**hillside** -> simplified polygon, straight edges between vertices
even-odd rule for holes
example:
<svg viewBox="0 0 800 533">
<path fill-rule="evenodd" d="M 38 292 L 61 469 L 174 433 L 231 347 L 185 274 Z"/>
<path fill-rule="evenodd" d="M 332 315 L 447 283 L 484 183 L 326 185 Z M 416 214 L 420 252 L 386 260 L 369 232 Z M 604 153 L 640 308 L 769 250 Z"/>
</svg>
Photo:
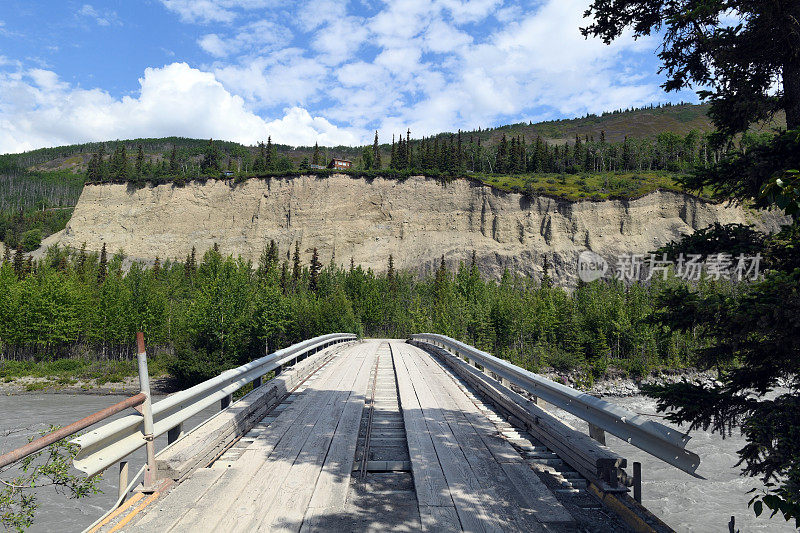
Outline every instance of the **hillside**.
<svg viewBox="0 0 800 533">
<path fill-rule="evenodd" d="M 577 135 L 583 138 L 597 136 L 603 131 L 608 142 L 620 142 L 627 136 L 633 138 L 654 138 L 660 133 L 668 132 L 684 136 L 693 130 L 704 134 L 714 129 L 707 115 L 708 105 L 683 104 L 608 112 L 601 115 L 589 115 L 585 117 L 542 122 L 533 124 L 521 123 L 461 132 L 463 136 L 479 139 L 487 146 L 493 146 L 500 142 L 503 134 L 509 137 L 519 135 L 531 140 L 539 136 L 546 141 L 555 143 L 571 140 Z M 62 169 L 77 172 L 84 172 L 91 156 L 103 145 L 110 154 L 118 144 L 124 144 L 131 156 L 141 143 L 147 156 L 158 162 L 175 146 L 191 155 L 199 156 L 206 147 L 208 140 L 173 137 L 161 138 L 150 138 L 78 144 L 35 150 L 18 154 L 0 155 L 0 173 L 6 168 L 13 167 L 24 169 L 53 170 Z M 313 157 L 314 147 L 295 147 L 287 145 L 274 144 L 278 153 L 286 156 L 297 165 L 306 157 Z M 330 157 L 358 158 L 362 147 L 335 146 L 319 148 Z M 225 141 L 217 141 L 218 147 L 227 154 L 239 154 L 245 151 L 256 152 L 256 147 Z M 391 144 L 382 139 L 382 153 L 385 162 L 389 160 L 391 153 Z M 445 132 L 432 137 L 442 138 L 451 135 Z M 405 135 L 405 131 L 396 133 Z"/>
<path fill-rule="evenodd" d="M 645 253 L 693 231 L 715 223 L 753 223 L 766 232 L 777 229 L 776 215 L 754 213 L 744 208 L 709 203 L 680 193 L 656 192 L 635 200 L 575 202 L 503 192 L 470 180 L 456 180 L 448 184 L 418 175 L 401 181 L 381 178 L 363 181 L 340 173 L 325 177 L 311 177 L 250 179 L 237 183 L 218 180 L 188 183 L 181 188 L 167 184 L 133 189 L 123 184 L 87 184 L 67 228 L 44 242 L 78 249 L 85 243 L 88 250 L 97 252 L 104 244 L 111 254 L 123 249 L 128 258 L 147 261 L 185 258 L 194 246 L 200 256 L 217 242 L 225 254 L 239 255 L 257 265 L 263 249 L 274 239 L 281 258 L 298 242 L 303 257 L 308 257 L 315 247 L 323 264 L 349 265 L 351 256 L 355 263 L 378 272 L 385 270 L 390 253 L 397 269 L 431 273 L 442 255 L 451 266 L 469 260 L 474 249 L 482 273 L 499 278 L 504 269 L 540 277 L 545 256 L 555 277 L 566 280 L 574 275 L 577 253 L 588 248 L 610 259 L 621 253 Z"/>
</svg>

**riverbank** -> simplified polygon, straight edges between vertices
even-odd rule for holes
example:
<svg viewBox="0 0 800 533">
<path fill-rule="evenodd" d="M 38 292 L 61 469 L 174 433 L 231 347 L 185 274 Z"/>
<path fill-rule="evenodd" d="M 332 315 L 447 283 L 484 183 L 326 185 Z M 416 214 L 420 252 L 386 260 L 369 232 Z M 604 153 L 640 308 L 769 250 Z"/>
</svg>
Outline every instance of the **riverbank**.
<svg viewBox="0 0 800 533">
<path fill-rule="evenodd" d="M 10 360 L 0 361 L 0 394 L 13 395 L 38 392 L 51 393 L 90 394 L 104 395 L 111 394 L 127 394 L 138 390 L 138 368 L 136 360 L 94 360 L 86 358 L 73 358 L 44 361 L 16 361 Z M 167 394 L 175 391 L 175 386 L 167 371 L 167 360 L 163 357 L 150 357 L 148 363 L 152 390 Z"/>
<path fill-rule="evenodd" d="M 111 382 L 100 380 L 75 380 L 71 379 L 67 382 L 58 379 L 54 380 L 46 377 L 38 377 L 27 376 L 14 378 L 4 378 L 0 385 L 0 396 L 13 396 L 31 394 L 49 394 L 120 395 L 136 394 L 140 391 L 138 377 L 134 376 L 125 377 L 118 381 Z M 171 376 L 167 375 L 160 375 L 150 377 L 150 386 L 153 394 L 164 395 L 170 394 L 179 390 Z"/>
<path fill-rule="evenodd" d="M 604 376 L 598 379 L 588 379 L 586 373 L 578 370 L 567 372 L 557 372 L 551 369 L 542 371 L 541 375 L 551 380 L 588 393 L 595 396 L 626 397 L 642 395 L 641 386 L 647 384 L 662 384 L 675 383 L 685 380 L 692 382 L 700 382 L 707 385 L 716 381 L 716 373 L 712 371 L 699 371 L 693 368 L 669 369 L 660 369 L 652 371 L 642 378 L 633 378 L 621 369 L 609 368 Z"/>
<path fill-rule="evenodd" d="M 103 372 L 96 369 L 82 372 L 76 371 L 49 372 L 44 363 L 33 363 L 35 370 L 26 375 L 5 375 L 9 371 L 0 372 L 0 396 L 42 393 L 55 394 L 124 395 L 138 392 L 139 384 L 135 369 L 132 362 L 120 362 L 131 367 L 124 372 Z M 608 370 L 604 377 L 596 380 L 587 380 L 586 374 L 578 370 L 567 372 L 557 372 L 552 369 L 545 369 L 539 374 L 549 379 L 588 393 L 595 396 L 622 397 L 636 396 L 641 394 L 641 385 L 655 383 L 674 383 L 682 380 L 697 381 L 708 383 L 715 381 L 715 374 L 711 372 L 700 372 L 695 369 L 660 369 L 642 378 L 630 378 L 626 372 L 613 368 Z M 174 380 L 159 364 L 151 365 L 151 388 L 155 394 L 170 394 L 179 390 Z"/>
</svg>

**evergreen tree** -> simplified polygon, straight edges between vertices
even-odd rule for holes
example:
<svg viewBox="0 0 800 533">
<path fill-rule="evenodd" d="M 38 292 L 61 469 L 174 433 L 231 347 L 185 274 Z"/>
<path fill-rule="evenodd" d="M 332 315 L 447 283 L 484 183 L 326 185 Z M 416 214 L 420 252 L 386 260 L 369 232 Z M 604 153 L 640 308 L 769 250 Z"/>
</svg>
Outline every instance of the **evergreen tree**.
<svg viewBox="0 0 800 533">
<path fill-rule="evenodd" d="M 130 164 L 127 155 L 126 149 L 124 144 L 121 144 L 115 151 L 112 157 L 112 175 L 114 180 L 126 182 L 130 179 Z"/>
<path fill-rule="evenodd" d="M 379 170 L 382 168 L 382 164 L 379 143 L 378 136 L 378 132 L 376 129 L 375 133 L 373 145 L 373 162 L 374 168 Z"/>
<path fill-rule="evenodd" d="M 266 147 L 265 159 L 264 163 L 266 172 L 270 172 L 275 170 L 276 159 L 275 154 L 275 149 L 271 142 L 271 136 L 268 136 L 267 146 Z"/>
<path fill-rule="evenodd" d="M 144 155 L 143 148 L 141 144 L 138 145 L 136 160 L 135 161 L 135 174 L 137 179 L 142 179 L 144 176 Z"/>
<path fill-rule="evenodd" d="M 297 240 L 295 243 L 294 253 L 292 259 L 293 263 L 292 274 L 292 279 L 295 285 L 295 287 L 301 278 L 302 270 L 300 259 L 300 252 L 299 243 Z"/>
<path fill-rule="evenodd" d="M 288 285 L 288 266 L 286 261 L 283 261 L 282 264 L 280 278 L 280 285 L 283 291 L 286 292 Z"/>
<path fill-rule="evenodd" d="M 107 257 L 106 245 L 104 242 L 100 254 L 97 277 L 98 284 L 102 284 L 105 280 L 107 275 L 107 266 L 108 262 Z"/>
<path fill-rule="evenodd" d="M 208 174 L 213 174 L 220 171 L 220 155 L 218 150 L 214 144 L 213 139 L 210 139 L 203 156 L 203 159 L 201 163 L 201 171 Z"/>
<path fill-rule="evenodd" d="M 88 164 L 87 169 L 86 181 L 90 183 L 94 183 L 102 181 L 101 166 L 98 154 L 94 153 L 90 159 Z"/>
<path fill-rule="evenodd" d="M 313 155 L 312 160 L 312 164 L 316 165 L 320 165 L 320 154 L 319 147 L 317 142 L 315 142 Z"/>
<path fill-rule="evenodd" d="M 259 153 L 255 160 L 253 171 L 257 173 L 263 173 L 267 171 L 267 153 L 266 148 L 263 142 L 259 142 Z"/>
<path fill-rule="evenodd" d="M 158 277 L 161 271 L 161 264 L 160 257 L 156 255 L 152 269 L 152 273 L 154 277 Z"/>
<path fill-rule="evenodd" d="M 169 171 L 171 175 L 176 176 L 180 174 L 180 164 L 178 160 L 177 149 L 176 145 L 173 144 L 169 159 Z"/>
<path fill-rule="evenodd" d="M 388 259 L 387 278 L 390 282 L 394 282 L 395 272 L 394 265 L 393 256 L 394 255 L 390 254 Z"/>
<path fill-rule="evenodd" d="M 23 250 L 21 242 L 18 242 L 13 261 L 13 268 L 16 275 L 20 280 L 24 275 L 24 263 L 25 259 Z"/>
<path fill-rule="evenodd" d="M 309 274 L 309 290 L 316 293 L 318 289 L 319 277 L 322 269 L 322 265 L 319 259 L 318 252 L 317 248 L 313 248 Z"/>
<path fill-rule="evenodd" d="M 101 144 L 100 148 L 97 153 L 98 161 L 99 181 L 103 182 L 107 181 L 110 177 L 109 166 L 105 159 L 105 145 Z"/>
</svg>

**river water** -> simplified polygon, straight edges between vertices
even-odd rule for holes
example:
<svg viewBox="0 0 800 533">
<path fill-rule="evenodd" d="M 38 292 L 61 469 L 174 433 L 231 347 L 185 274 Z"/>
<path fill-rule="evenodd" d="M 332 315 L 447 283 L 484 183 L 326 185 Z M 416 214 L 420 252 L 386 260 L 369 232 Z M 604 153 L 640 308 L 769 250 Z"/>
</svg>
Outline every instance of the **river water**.
<svg viewBox="0 0 800 533">
<path fill-rule="evenodd" d="M 691 477 L 608 434 L 607 440 L 610 447 L 628 459 L 629 465 L 636 460 L 643 464 L 643 504 L 678 532 L 727 532 L 730 517 L 734 515 L 737 528 L 742 532 L 791 532 L 796 530 L 780 518 L 756 518 L 747 506 L 749 489 L 761 485 L 756 479 L 739 477 L 736 452 L 745 443 L 739 435 L 724 440 L 717 436 L 703 431 L 694 433 L 688 447 L 700 455 L 702 463 L 697 472 L 707 479 L 703 480 Z M 48 424 L 67 424 L 120 400 L 121 396 L 106 396 L 51 394 L 0 395 L 0 454 L 25 443 L 27 437 Z M 101 516 L 116 500 L 117 482 L 115 469 L 111 469 L 99 485 L 105 493 L 77 500 L 56 494 L 52 489 L 39 491 L 39 504 L 34 527 L 29 531 L 80 531 Z M 635 396 L 607 399 L 637 413 L 655 414 L 655 403 L 649 398 Z M 144 464 L 144 455 L 142 451 L 130 458 L 131 476 Z M 214 413 L 216 409 L 212 407 L 190 420 L 185 426 L 187 430 Z M 26 427 L 24 432 L 2 437 L 6 431 Z M 166 438 L 157 438 L 157 450 L 166 446 Z M 661 417 L 653 416 L 654 420 L 665 423 Z M 571 423 L 580 427 L 580 422 L 573 419 Z"/>
<path fill-rule="evenodd" d="M 63 394 L 34 393 L 14 396 L 0 396 L 0 455 L 26 443 L 29 436 L 38 436 L 38 431 L 48 428 L 50 424 L 66 425 L 124 399 L 127 396 L 107 395 Z M 118 498 L 118 467 L 112 467 L 104 474 L 98 486 L 104 492 L 79 499 L 71 499 L 66 495 L 56 493 L 52 487 L 36 490 L 39 506 L 31 532 L 64 532 L 81 531 L 106 512 Z M 189 430 L 218 411 L 218 406 L 212 406 L 191 418 L 184 425 L 184 430 Z M 130 477 L 134 476 L 145 462 L 145 453 L 142 449 L 128 457 Z M 156 438 L 156 450 L 162 449 L 167 446 L 166 436 Z M 2 479 L 7 480 L 18 471 L 11 470 L 3 473 Z M 114 418 L 129 415 L 132 411 L 117 414 Z M 24 430 L 6 436 L 8 430 Z M 154 402 L 161 398 L 154 395 Z M 83 474 L 75 469 L 74 473 Z"/>
</svg>

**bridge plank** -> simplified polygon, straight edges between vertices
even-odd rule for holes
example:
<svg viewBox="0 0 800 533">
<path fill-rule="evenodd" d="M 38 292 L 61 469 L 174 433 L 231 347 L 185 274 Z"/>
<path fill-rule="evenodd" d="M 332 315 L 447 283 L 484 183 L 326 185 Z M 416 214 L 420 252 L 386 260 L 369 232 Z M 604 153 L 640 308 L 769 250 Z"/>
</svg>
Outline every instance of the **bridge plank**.
<svg viewBox="0 0 800 533">
<path fill-rule="evenodd" d="M 428 366 L 437 365 L 445 371 L 440 375 L 440 382 L 452 403 L 449 411 L 457 415 L 453 421 L 468 432 L 460 434 L 468 439 L 467 446 L 471 449 L 483 450 L 474 439 L 480 439 L 488 451 L 498 441 L 502 443 L 502 452 L 493 454 L 498 474 L 494 484 L 504 495 L 504 499 L 515 502 L 515 506 L 530 511 L 540 523 L 572 523 L 574 519 L 531 468 L 509 443 L 497 435 L 497 430 L 457 385 L 452 374 L 447 371 L 440 361 L 420 349 L 418 353 Z M 466 421 L 470 424 L 473 433 L 469 433 L 470 428 L 464 425 Z M 469 453 L 468 458 L 474 457 Z"/>
<path fill-rule="evenodd" d="M 427 531 L 440 533 L 455 532 L 460 532 L 462 531 L 458 515 L 454 506 L 432 506 L 420 505 L 420 510 L 422 530 Z"/>
<path fill-rule="evenodd" d="M 430 390 L 438 403 L 440 413 L 452 434 L 456 444 L 463 450 L 466 463 L 471 470 L 477 483 L 478 491 L 483 498 L 488 511 L 499 523 L 503 530 L 532 531 L 542 531 L 542 527 L 526 509 L 520 506 L 523 502 L 517 498 L 509 480 L 473 428 L 465 419 L 460 409 L 452 398 L 451 393 L 445 385 L 449 382 L 455 387 L 450 377 L 437 365 L 433 364 L 423 351 L 409 345 L 410 360 L 418 367 L 419 377 Z M 463 396 L 462 392 L 456 388 L 457 394 Z"/>
<path fill-rule="evenodd" d="M 327 401 L 332 392 L 328 387 L 333 382 L 338 382 L 347 371 L 345 362 L 347 352 L 362 348 L 359 344 L 342 353 L 325 368 L 315 382 L 301 394 L 295 394 L 295 400 L 282 412 L 276 418 L 248 448 L 236 462 L 217 482 L 215 490 L 209 492 L 174 526 L 173 531 L 187 531 L 196 528 L 211 531 L 215 529 L 221 520 L 237 519 L 237 514 L 231 508 L 237 500 L 249 487 L 252 480 L 260 475 L 263 477 L 268 458 L 274 449 L 283 441 L 295 442 L 302 434 L 306 424 L 319 417 L 320 411 L 316 406 Z"/>
<path fill-rule="evenodd" d="M 237 511 L 220 524 L 221 531 L 254 531 L 263 517 L 263 513 L 273 507 L 272 503 L 279 491 L 291 490 L 290 486 L 283 486 L 292 482 L 287 479 L 289 472 L 301 453 L 307 450 L 307 443 L 315 444 L 318 440 L 318 433 L 323 431 L 336 415 L 337 408 L 343 405 L 345 395 L 344 388 L 351 388 L 354 377 L 350 365 L 350 354 L 343 354 L 343 365 L 337 370 L 337 378 L 328 384 L 328 390 L 320 390 L 318 400 L 314 402 L 308 417 L 301 421 L 295 421 L 293 428 L 297 429 L 290 438 L 283 438 L 273 450 L 257 474 L 252 479 L 248 487 L 248 491 L 239 497 L 234 508 Z"/>
<path fill-rule="evenodd" d="M 321 419 L 287 475 L 286 481 L 274 501 L 265 514 L 258 528 L 259 531 L 299 531 L 306 511 L 313 502 L 317 507 L 332 506 L 329 510 L 332 514 L 344 510 L 360 422 L 371 369 L 374 364 L 378 343 L 372 342 L 368 351 L 364 354 L 350 356 L 350 371 L 356 380 L 344 380 L 341 385 L 342 391 L 332 415 L 327 419 Z"/>
<path fill-rule="evenodd" d="M 413 387 L 416 392 L 427 428 L 430 433 L 462 527 L 465 531 L 503 531 L 504 523 L 489 510 L 489 503 L 482 497 L 480 484 L 469 466 L 464 453 L 458 445 L 443 415 L 434 395 L 421 376 L 418 368 L 414 363 L 410 345 L 397 344 L 399 357 L 409 373 Z"/>
<path fill-rule="evenodd" d="M 404 419 L 405 428 L 416 493 L 421 512 L 423 507 L 453 507 L 454 511 L 454 504 L 430 434 L 427 428 L 418 398 L 411 382 L 411 378 L 402 358 L 402 354 L 393 342 L 390 346 L 394 356 L 400 402 Z"/>
<path fill-rule="evenodd" d="M 194 507 L 199 499 L 209 490 L 223 473 L 223 470 L 203 468 L 194 472 L 191 477 L 176 487 L 163 498 L 152 504 L 130 528 L 126 528 L 126 533 L 139 533 L 152 531 L 156 529 L 167 531 L 183 516 L 187 509 Z"/>
</svg>

